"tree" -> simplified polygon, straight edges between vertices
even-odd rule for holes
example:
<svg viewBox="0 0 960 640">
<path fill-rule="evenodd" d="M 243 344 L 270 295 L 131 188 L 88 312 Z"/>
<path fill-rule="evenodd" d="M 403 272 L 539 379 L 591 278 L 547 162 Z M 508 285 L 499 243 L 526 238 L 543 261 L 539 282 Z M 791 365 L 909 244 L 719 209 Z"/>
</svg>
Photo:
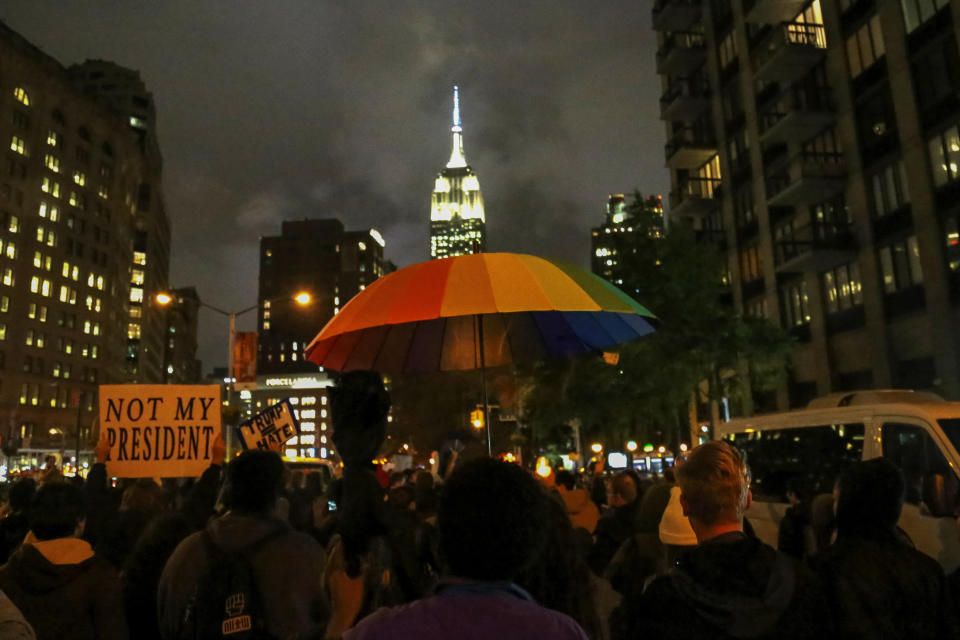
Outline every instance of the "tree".
<svg viewBox="0 0 960 640">
<path fill-rule="evenodd" d="M 626 292 L 657 315 L 660 325 L 653 335 L 619 347 L 620 361 L 613 366 L 596 356 L 535 365 L 524 372 L 523 419 L 531 430 L 547 433 L 557 425 L 580 419 L 585 437 L 602 437 L 614 442 L 639 437 L 676 446 L 685 435 L 691 395 L 703 391 L 711 403 L 725 397 L 749 398 L 752 391 L 773 389 L 782 385 L 793 339 L 783 329 L 764 319 L 739 316 L 731 306 L 721 257 L 711 245 L 697 242 L 691 226 L 681 223 L 664 230 L 661 217 L 636 193 L 628 208 L 632 231 L 618 234 L 618 268 L 612 279 Z"/>
</svg>

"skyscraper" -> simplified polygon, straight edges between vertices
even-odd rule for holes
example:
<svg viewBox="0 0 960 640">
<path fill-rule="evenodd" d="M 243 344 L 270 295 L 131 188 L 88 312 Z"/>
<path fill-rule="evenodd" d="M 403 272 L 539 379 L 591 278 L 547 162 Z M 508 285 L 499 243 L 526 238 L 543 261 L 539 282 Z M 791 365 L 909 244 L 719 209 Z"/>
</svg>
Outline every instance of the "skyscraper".
<svg viewBox="0 0 960 640">
<path fill-rule="evenodd" d="M 742 313 L 766 317 L 790 330 L 797 340 L 789 385 L 776 398 L 778 407 L 801 406 L 814 396 L 860 388 L 899 387 L 936 390 L 954 399 L 960 398 L 960 246 L 958 196 L 960 192 L 960 116 L 957 31 L 959 4 L 942 0 L 857 1 L 845 0 L 654 0 L 652 17 L 659 44 L 656 63 L 662 81 L 661 116 L 667 127 L 666 163 L 672 172 L 671 217 L 685 216 L 726 254 L 735 307 Z"/>
<path fill-rule="evenodd" d="M 624 194 L 611 194 L 608 199 L 604 224 L 591 230 L 591 270 L 595 274 L 622 288 L 625 288 L 625 275 L 622 271 L 621 262 L 626 254 L 637 249 L 633 248 L 634 226 L 635 222 L 633 212 L 628 208 Z M 643 209 L 652 214 L 653 219 L 657 221 L 657 229 L 647 231 L 652 234 L 658 234 L 662 229 L 663 209 L 661 196 L 649 196 L 642 203 Z"/>
<path fill-rule="evenodd" d="M 142 131 L 132 125 L 133 106 L 127 108 L 109 88 L 85 80 L 99 71 L 89 65 L 66 68 L 0 22 L 0 57 L 5 72 L 0 76 L 0 138 L 7 144 L 0 190 L 0 432 L 5 443 L 20 440 L 19 458 L 7 464 L 34 464 L 46 454 L 87 450 L 99 384 L 131 382 L 129 341 L 131 318 L 151 289 L 166 286 L 170 226 L 160 202 L 159 150 L 154 141 L 147 145 Z M 151 343 L 149 382 L 162 382 L 164 324 L 144 311 Z M 137 73 L 109 63 L 96 64 L 137 83 L 133 91 L 147 95 Z M 149 255 L 139 248 L 140 231 L 151 229 L 154 250 L 138 275 L 133 269 Z M 152 206 L 145 206 L 144 185 L 152 185 Z"/>
<path fill-rule="evenodd" d="M 478 179 L 472 168 L 467 163 L 464 154 L 460 113 L 459 90 L 455 85 L 452 124 L 451 128 L 453 143 L 450 159 L 436 179 L 431 201 L 431 258 L 436 259 L 485 251 L 485 213 Z"/>
<path fill-rule="evenodd" d="M 126 381 L 136 383 L 158 383 L 168 379 L 164 370 L 167 310 L 153 303 L 154 295 L 168 288 L 171 230 L 162 195 L 162 157 L 157 136 L 156 113 L 152 94 L 147 89 L 138 72 L 105 60 L 88 60 L 67 69 L 76 83 L 85 93 L 109 104 L 122 117 L 126 119 L 130 130 L 138 138 L 146 172 L 137 186 L 134 217 L 132 221 L 134 226 L 133 259 L 130 265 L 130 290 L 127 328 L 126 365 Z"/>
<path fill-rule="evenodd" d="M 345 231 L 342 223 L 336 219 L 283 221 L 281 235 L 261 238 L 259 293 L 260 316 L 258 326 L 257 376 L 317 372 L 317 366 L 302 358 L 304 348 L 328 321 L 357 293 L 384 273 L 383 238 L 377 230 Z M 302 290 L 312 295 L 312 303 L 302 307 L 293 302 L 293 297 Z"/>
</svg>

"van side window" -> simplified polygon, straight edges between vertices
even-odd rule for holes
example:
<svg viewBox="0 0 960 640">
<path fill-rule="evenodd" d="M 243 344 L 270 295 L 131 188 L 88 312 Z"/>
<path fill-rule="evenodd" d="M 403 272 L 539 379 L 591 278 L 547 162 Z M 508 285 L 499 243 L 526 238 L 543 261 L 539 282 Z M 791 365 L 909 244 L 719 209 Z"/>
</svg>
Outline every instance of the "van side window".
<svg viewBox="0 0 960 640">
<path fill-rule="evenodd" d="M 921 427 L 916 425 L 895 423 L 884 423 L 882 427 L 882 442 L 883 456 L 896 464 L 903 473 L 906 485 L 905 501 L 912 504 L 919 504 L 923 501 L 924 481 L 934 474 L 951 474 L 948 463 L 939 448 L 930 435 Z"/>
<path fill-rule="evenodd" d="M 788 481 L 797 478 L 813 495 L 832 492 L 836 477 L 850 464 L 861 459 L 864 441 L 864 425 L 860 423 L 849 423 L 784 429 L 771 429 L 748 433 L 732 434 L 727 437 L 728 441 L 743 452 L 752 475 L 751 489 L 755 500 L 770 502 L 786 502 L 786 489 Z"/>
</svg>

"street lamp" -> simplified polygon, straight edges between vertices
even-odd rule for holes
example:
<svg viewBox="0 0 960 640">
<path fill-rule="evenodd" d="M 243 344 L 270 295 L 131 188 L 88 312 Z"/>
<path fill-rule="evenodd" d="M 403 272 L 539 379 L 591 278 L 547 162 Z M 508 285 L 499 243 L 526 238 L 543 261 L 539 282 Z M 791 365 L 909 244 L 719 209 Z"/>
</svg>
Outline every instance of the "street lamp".
<svg viewBox="0 0 960 640">
<path fill-rule="evenodd" d="M 603 450 L 603 445 L 599 443 L 594 443 L 591 445 L 591 449 L 594 453 L 598 454 L 602 452 Z"/>
<path fill-rule="evenodd" d="M 632 453 L 636 451 L 638 447 L 638 445 L 636 441 L 632 440 L 626 443 L 626 447 L 628 451 Z"/>
<path fill-rule="evenodd" d="M 235 361 L 236 321 L 237 317 L 259 308 L 261 302 L 235 312 L 229 312 L 197 299 L 199 305 L 229 318 L 228 361 L 228 376 L 227 405 L 232 406 L 235 380 L 234 373 Z M 305 291 L 299 291 L 291 299 L 300 306 L 307 306 L 313 301 L 310 293 Z M 173 296 L 167 292 L 158 292 L 155 297 L 155 302 L 161 306 L 165 306 L 173 302 Z M 228 458 L 233 446 L 233 429 L 226 429 L 225 441 Z M 287 296 L 281 296 L 273 299 L 262 301 L 271 303 L 284 300 Z"/>
</svg>

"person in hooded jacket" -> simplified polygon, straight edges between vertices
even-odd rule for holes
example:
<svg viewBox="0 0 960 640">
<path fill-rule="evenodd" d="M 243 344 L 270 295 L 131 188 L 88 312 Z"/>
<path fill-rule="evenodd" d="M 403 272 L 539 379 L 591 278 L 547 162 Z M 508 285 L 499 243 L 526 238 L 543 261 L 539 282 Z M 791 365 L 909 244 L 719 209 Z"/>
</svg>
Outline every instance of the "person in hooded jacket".
<svg viewBox="0 0 960 640">
<path fill-rule="evenodd" d="M 837 537 L 836 542 L 814 559 L 813 564 L 821 577 L 836 620 L 838 636 L 851 639 L 863 638 L 904 639 L 917 640 L 960 637 L 944 572 L 934 559 L 913 548 L 897 528 L 905 493 L 904 477 L 894 463 L 883 458 L 855 463 L 842 474 L 835 489 Z"/>
<path fill-rule="evenodd" d="M 0 570 L 0 587 L 32 626 L 39 640 L 122 640 L 128 637 L 118 575 L 107 561 L 95 555 L 89 543 L 78 538 L 83 528 L 84 503 L 82 490 L 66 483 L 43 484 L 34 495 L 30 511 L 30 530 L 23 544 Z"/>
<path fill-rule="evenodd" d="M 713 441 L 697 447 L 676 471 L 682 511 L 688 518 L 699 544 L 683 553 L 668 573 L 653 580 L 636 606 L 637 628 L 631 630 L 631 637 L 672 637 L 720 639 L 741 638 L 803 639 L 831 637 L 827 604 L 814 575 L 794 560 L 743 532 L 743 516 L 751 500 L 744 461 L 739 453 L 725 442 Z"/>
</svg>

